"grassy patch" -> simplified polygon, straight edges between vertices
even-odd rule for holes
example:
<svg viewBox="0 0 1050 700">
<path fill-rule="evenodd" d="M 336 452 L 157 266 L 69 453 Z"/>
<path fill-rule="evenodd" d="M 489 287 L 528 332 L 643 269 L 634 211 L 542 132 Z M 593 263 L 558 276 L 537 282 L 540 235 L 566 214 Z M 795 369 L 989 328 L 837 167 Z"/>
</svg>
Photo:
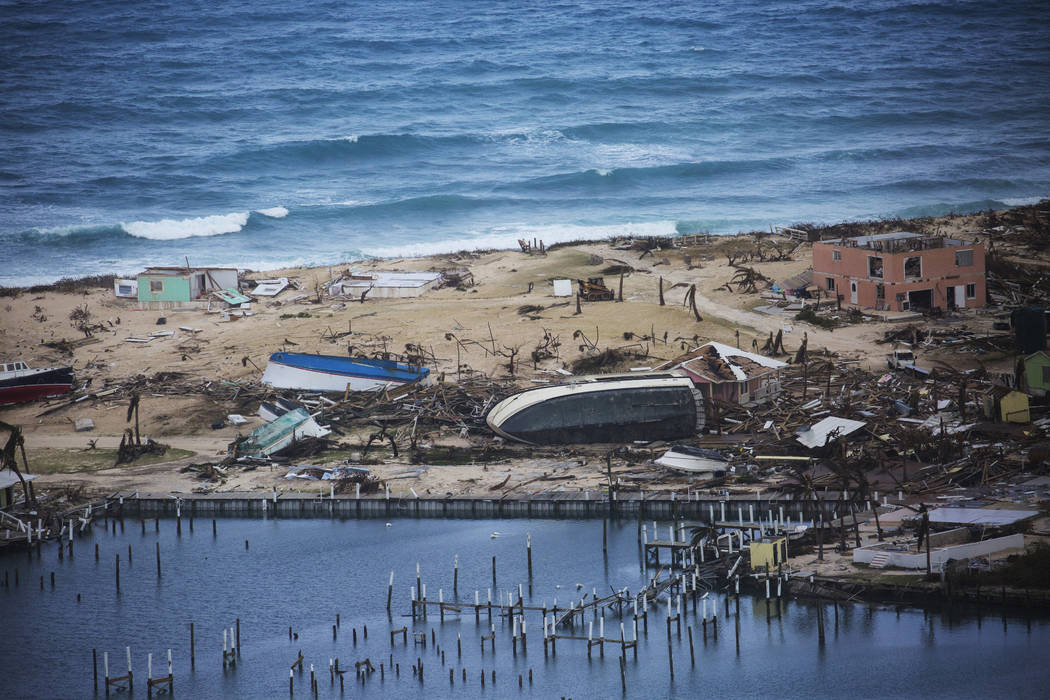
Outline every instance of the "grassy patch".
<svg viewBox="0 0 1050 700">
<path fill-rule="evenodd" d="M 31 473 L 40 474 L 93 472 L 113 468 L 117 453 L 117 449 L 73 450 L 50 448 L 26 450 Z M 174 448 L 169 448 L 164 455 L 147 455 L 132 463 L 120 466 L 140 466 L 183 459 L 194 455 L 192 451 Z"/>
<path fill-rule="evenodd" d="M 862 578 L 872 584 L 879 584 L 903 586 L 918 584 L 923 582 L 925 578 L 925 573 L 892 574 L 884 573 L 875 573 L 874 570 L 868 569 L 855 578 Z"/>
</svg>

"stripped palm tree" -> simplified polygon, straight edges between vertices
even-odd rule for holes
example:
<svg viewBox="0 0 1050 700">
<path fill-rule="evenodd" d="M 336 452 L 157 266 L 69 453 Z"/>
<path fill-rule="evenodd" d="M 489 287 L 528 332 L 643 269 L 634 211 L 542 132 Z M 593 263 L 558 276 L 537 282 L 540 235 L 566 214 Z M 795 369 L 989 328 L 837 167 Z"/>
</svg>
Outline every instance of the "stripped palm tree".
<svg viewBox="0 0 1050 700">
<path fill-rule="evenodd" d="M 818 515 L 819 525 L 817 529 L 818 560 L 823 561 L 823 539 L 824 505 L 823 499 L 819 494 L 819 489 L 812 474 L 803 468 L 791 467 L 788 473 L 789 478 L 794 479 L 794 483 L 788 483 L 781 486 L 781 490 L 791 494 L 799 500 L 815 500 L 818 505 Z"/>
<path fill-rule="evenodd" d="M 852 478 L 856 481 L 859 493 L 860 500 L 871 502 L 875 521 L 878 541 L 883 541 L 884 537 L 879 518 L 877 498 L 873 498 L 873 490 L 868 474 L 879 466 L 879 460 L 866 450 L 862 450 L 859 456 L 852 461 L 850 465 L 852 473 Z"/>
<path fill-rule="evenodd" d="M 29 486 L 18 466 L 16 452 L 20 451 L 24 468 L 28 471 L 28 466 L 24 446 L 24 438 L 20 427 L 0 421 L 0 430 L 8 430 L 10 435 L 2 453 L 2 468 L 8 468 L 16 475 L 21 483 L 26 502 L 32 505 L 36 504 L 35 495 Z"/>
</svg>

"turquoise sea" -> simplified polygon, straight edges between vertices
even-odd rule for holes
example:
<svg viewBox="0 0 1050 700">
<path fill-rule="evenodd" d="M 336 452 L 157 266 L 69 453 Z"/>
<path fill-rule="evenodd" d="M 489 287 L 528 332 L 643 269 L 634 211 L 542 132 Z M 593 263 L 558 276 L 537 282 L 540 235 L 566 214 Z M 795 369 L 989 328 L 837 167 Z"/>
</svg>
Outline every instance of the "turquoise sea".
<svg viewBox="0 0 1050 700">
<path fill-rule="evenodd" d="M 620 233 L 731 232 L 799 222 L 932 214 L 1007 206 L 1050 196 L 1050 4 L 1035 2 L 758 0 L 695 2 L 352 2 L 284 0 L 122 3 L 104 0 L 51 3 L 0 1 L 0 249 L 5 251 L 0 286 L 103 272 L 135 272 L 145 264 L 229 264 L 251 268 L 512 245 L 523 236 L 552 242 Z"/>
</svg>

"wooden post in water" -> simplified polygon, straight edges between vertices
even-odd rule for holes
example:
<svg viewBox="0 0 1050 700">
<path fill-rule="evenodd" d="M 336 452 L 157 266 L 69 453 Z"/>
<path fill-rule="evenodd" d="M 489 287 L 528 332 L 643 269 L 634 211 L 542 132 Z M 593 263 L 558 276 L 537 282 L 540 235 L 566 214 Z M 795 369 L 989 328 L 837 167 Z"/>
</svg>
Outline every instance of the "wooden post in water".
<svg viewBox="0 0 1050 700">
<path fill-rule="evenodd" d="M 120 592 L 120 581 L 119 554 L 117 554 L 115 564 L 116 590 L 118 596 Z"/>
<path fill-rule="evenodd" d="M 159 542 L 156 542 L 156 553 L 157 575 L 159 579 L 161 576 L 161 560 L 159 546 Z"/>
<path fill-rule="evenodd" d="M 191 665 L 191 669 L 195 669 L 195 635 L 194 624 L 192 621 L 190 624 L 190 649 Z"/>
<path fill-rule="evenodd" d="M 494 589 L 497 588 L 496 578 L 496 555 L 492 555 L 492 586 Z"/>
<path fill-rule="evenodd" d="M 421 567 L 419 562 L 417 561 L 416 571 L 417 579 L 415 590 L 416 594 L 412 598 L 422 601 L 424 596 L 421 580 Z M 413 620 L 415 616 L 415 604 L 413 604 Z M 424 614 L 425 612 L 425 604 L 424 606 Z"/>
<path fill-rule="evenodd" d="M 392 591 L 394 580 L 394 573 L 393 569 L 390 573 L 388 588 L 388 592 L 386 608 L 389 614 L 391 610 Z"/>
<path fill-rule="evenodd" d="M 531 550 L 531 533 L 527 533 L 527 568 L 529 580 L 531 581 L 533 577 L 532 548 Z"/>
<path fill-rule="evenodd" d="M 669 615 L 667 619 L 668 653 L 669 659 L 669 667 L 670 679 L 674 681 L 674 671 L 673 650 L 670 629 L 670 624 L 671 620 Z"/>
<path fill-rule="evenodd" d="M 454 596 L 458 597 L 458 553 L 454 557 L 454 567 L 453 590 Z"/>
<path fill-rule="evenodd" d="M 217 537 L 217 528 L 216 519 L 213 519 L 212 522 L 213 537 Z"/>
</svg>

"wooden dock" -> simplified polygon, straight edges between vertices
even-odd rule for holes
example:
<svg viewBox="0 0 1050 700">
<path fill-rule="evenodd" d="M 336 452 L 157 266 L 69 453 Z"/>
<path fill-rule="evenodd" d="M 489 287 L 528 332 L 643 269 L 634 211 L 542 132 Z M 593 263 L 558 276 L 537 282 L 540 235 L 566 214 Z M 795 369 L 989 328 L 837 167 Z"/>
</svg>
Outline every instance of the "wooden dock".
<svg viewBox="0 0 1050 700">
<path fill-rule="evenodd" d="M 120 513 L 134 517 L 183 516 L 236 517 L 327 517 L 383 518 L 400 517 L 530 518 L 605 518 L 609 517 L 675 519 L 687 518 L 710 522 L 712 514 L 721 528 L 740 529 L 741 525 L 730 518 L 718 518 L 728 505 L 752 508 L 764 518 L 745 521 L 743 527 L 769 527 L 765 516 L 772 514 L 774 522 L 779 524 L 781 511 L 794 521 L 812 520 L 814 506 L 810 501 L 754 496 L 713 498 L 694 493 L 688 498 L 681 494 L 657 494 L 641 492 L 618 493 L 610 500 L 604 492 L 564 492 L 529 495 L 510 495 L 500 498 L 477 496 L 419 496 L 389 493 L 363 495 L 330 493 L 325 483 L 319 481 L 316 492 L 222 492 L 195 494 L 120 492 L 114 500 L 119 501 Z"/>
</svg>

